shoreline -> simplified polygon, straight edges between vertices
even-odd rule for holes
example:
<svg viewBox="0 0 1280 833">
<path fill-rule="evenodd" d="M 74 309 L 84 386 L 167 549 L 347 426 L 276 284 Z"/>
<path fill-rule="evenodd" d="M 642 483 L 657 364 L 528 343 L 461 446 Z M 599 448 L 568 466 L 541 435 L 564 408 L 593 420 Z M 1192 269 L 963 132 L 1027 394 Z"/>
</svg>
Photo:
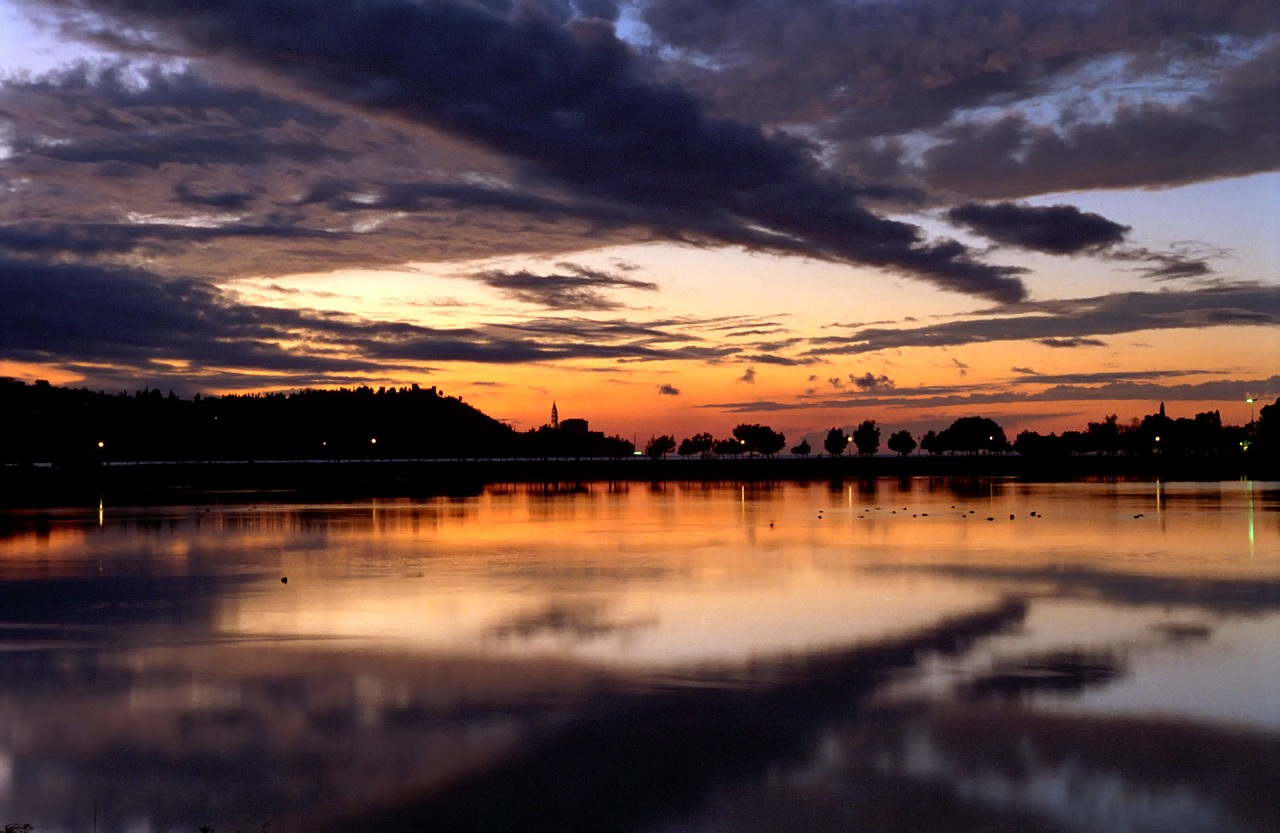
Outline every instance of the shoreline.
<svg viewBox="0 0 1280 833">
<path fill-rule="evenodd" d="M 418 497 L 472 495 L 493 484 L 581 484 L 591 482 L 759 482 L 931 477 L 962 478 L 998 478 L 1048 482 L 1101 478 L 1201 481 L 1275 478 L 1274 468 L 1243 459 L 1094 456 L 1045 459 L 1008 455 L 873 457 L 690 458 L 391 460 L 185 462 L 146 462 L 80 467 L 0 466 L 0 508 L 94 505 L 99 502 L 190 503 L 232 494 L 278 494 L 301 500 L 335 500 L 393 496 Z"/>
</svg>

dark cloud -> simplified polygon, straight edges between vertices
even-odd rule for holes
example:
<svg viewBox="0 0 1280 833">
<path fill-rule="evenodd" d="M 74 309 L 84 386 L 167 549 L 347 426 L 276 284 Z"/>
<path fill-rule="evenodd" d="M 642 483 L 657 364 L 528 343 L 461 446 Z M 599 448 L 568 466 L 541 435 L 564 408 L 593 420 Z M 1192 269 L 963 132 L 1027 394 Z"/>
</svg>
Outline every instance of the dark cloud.
<svg viewBox="0 0 1280 833">
<path fill-rule="evenodd" d="M 1215 272 L 1203 256 L 1184 246 L 1182 250 L 1158 252 L 1141 247 L 1128 247 L 1109 254 L 1114 259 L 1123 261 L 1146 262 L 1144 266 L 1134 267 L 1142 276 L 1158 282 L 1207 278 Z"/>
<path fill-rule="evenodd" d="M 574 4 L 579 15 L 588 18 L 596 18 L 609 21 L 617 21 L 620 15 L 619 5 L 611 0 L 577 0 Z"/>
<path fill-rule="evenodd" d="M 121 377 L 143 379 L 171 375 L 175 366 L 189 379 L 226 378 L 252 374 L 253 385 L 296 387 L 300 379 L 341 384 L 358 375 L 383 372 L 389 364 L 458 361 L 504 364 L 584 358 L 618 362 L 672 359 L 716 360 L 736 355 L 738 347 L 708 344 L 682 332 L 694 321 L 682 319 L 642 322 L 615 320 L 541 319 L 453 328 L 434 328 L 399 322 L 376 321 L 323 310 L 284 309 L 243 303 L 211 283 L 190 279 L 164 279 L 141 270 L 68 264 L 57 265 L 0 256 L 0 359 L 49 363 L 86 373 L 90 380 Z"/>
<path fill-rule="evenodd" d="M 874 392 L 890 390 L 894 388 L 895 384 L 892 379 L 882 374 L 878 376 L 868 372 L 861 376 L 849 376 L 850 380 L 858 390 Z"/>
<path fill-rule="evenodd" d="M 814 359 L 781 354 L 773 352 L 767 353 L 760 353 L 744 352 L 741 357 L 742 360 L 757 363 L 788 367 L 803 366 L 816 363 Z M 774 348 L 770 345 L 750 344 L 744 346 L 744 351 L 763 349 L 782 349 Z M 801 343 L 799 339 L 785 341 L 785 347 L 789 349 L 795 344 Z"/>
<path fill-rule="evenodd" d="M 570 264 L 560 264 L 566 273 L 540 275 L 526 270 L 512 273 L 502 272 L 485 272 L 474 275 L 475 279 L 503 293 L 506 298 L 553 309 L 582 311 L 595 310 L 613 310 L 623 305 L 606 297 L 601 290 L 626 289 L 655 291 L 659 288 L 654 283 L 588 269 Z"/>
<path fill-rule="evenodd" d="M 1280 76 L 1275 71 L 1280 44 L 1274 44 L 1203 92 L 1180 103 L 1148 101 L 1120 106 L 1110 118 L 1049 126 L 1039 125 L 1016 113 L 993 121 L 967 121 L 946 131 L 943 142 L 925 152 L 923 177 L 932 187 L 989 199 L 997 199 L 1069 190 L 1177 185 L 1280 169 L 1280 109 L 1273 104 L 1280 95 Z"/>
<path fill-rule="evenodd" d="M 148 225 L 268 227 L 316 230 L 305 247 L 286 236 L 260 237 L 258 246 L 214 245 L 215 237 L 204 238 L 202 246 L 147 248 L 148 267 L 173 275 L 243 276 L 260 274 L 265 262 L 276 272 L 312 272 L 345 265 L 384 266 L 530 252 L 553 253 L 614 242 L 614 230 L 627 222 L 505 181 L 506 166 L 477 150 L 346 113 L 326 112 L 279 91 L 271 93 L 248 87 L 242 78 L 215 84 L 189 69 L 175 72 L 142 65 L 113 65 L 101 68 L 80 67 L 34 80 L 8 80 L 0 85 L 0 115 L 9 152 L 0 162 L 8 189 L 0 194 L 0 208 L 11 226 L 28 223 L 74 226 L 72 241 L 58 255 L 136 263 L 134 241 L 149 236 L 133 226 Z M 35 253 L 39 247 L 30 239 L 14 251 Z M 300 154 L 285 152 L 290 148 L 315 148 Z M 33 228 L 17 228 L 30 238 Z"/>
<path fill-rule="evenodd" d="M 231 210 L 241 210 L 247 208 L 255 200 L 257 195 L 251 190 L 240 191 L 232 190 L 217 191 L 205 193 L 199 193 L 186 183 L 180 183 L 174 187 L 175 196 L 179 202 L 189 206 Z"/>
<path fill-rule="evenodd" d="M 1071 348 L 1087 346 L 1106 346 L 1106 342 L 1096 338 L 1080 337 L 1069 337 L 1065 338 L 1047 338 L 1037 339 L 1037 343 L 1046 346 L 1056 348 Z"/>
<path fill-rule="evenodd" d="M 1185 377 L 1190 374 L 1188 370 L 1106 371 L 1060 374 L 1045 374 L 1032 371 L 1028 373 L 1025 369 L 1013 368 L 1014 372 L 1021 374 L 1024 378 L 1013 379 L 1013 384 L 1050 384 L 1093 385 L 1153 380 Z M 1222 373 L 1222 370 L 1200 370 L 1195 373 Z"/>
<path fill-rule="evenodd" d="M 691 94 L 648 78 L 603 20 L 560 26 L 552 16 L 516 13 L 507 18 L 470 3 L 340 2 L 309 4 L 272 0 L 249 4 L 223 0 L 192 6 L 148 0 L 90 0 L 82 5 L 145 31 L 154 27 L 209 60 L 247 62 L 343 106 L 423 124 L 488 149 L 515 164 L 523 181 L 554 186 L 578 201 L 602 203 L 664 239 L 736 245 L 874 266 L 920 278 L 944 288 L 1004 302 L 1025 296 L 1018 269 L 983 263 L 956 241 L 925 242 L 919 227 L 875 215 L 863 207 L 859 186 L 824 173 L 807 146 L 781 135 L 768 136 L 748 122 L 709 116 Z M 306 142 L 273 143 L 246 136 L 238 147 L 204 135 L 165 137 L 149 157 L 141 145 L 90 142 L 44 149 L 60 159 L 153 163 L 159 158 L 191 162 L 246 153 L 307 155 Z"/>
<path fill-rule="evenodd" d="M 814 356 L 864 353 L 885 349 L 909 347 L 941 347 L 998 341 L 1088 338 L 1153 329 L 1173 329 L 1224 326 L 1280 326 L 1280 287 L 1243 283 L 1237 286 L 1211 287 L 1181 292 L 1131 292 L 1077 299 L 1029 302 L 977 316 L 915 328 L 864 328 L 843 336 L 829 336 L 813 339 L 814 347 L 805 354 Z"/>
<path fill-rule="evenodd" d="M 340 240 L 349 235 L 282 224 L 254 225 L 236 222 L 205 226 L 147 222 L 129 223 L 67 223 L 36 221 L 0 225 L 0 248 L 18 254 L 44 256 L 68 255 L 87 256 L 138 251 L 161 252 L 172 246 L 233 238 L 317 239 Z"/>
<path fill-rule="evenodd" d="M 738 381 L 749 384 L 755 384 L 757 374 L 754 367 L 748 367 L 741 377 L 739 377 Z"/>
<path fill-rule="evenodd" d="M 314 141 L 272 141 L 260 136 L 234 135 L 211 130 L 200 134 L 149 136 L 144 135 L 113 140 L 83 140 L 66 144 L 49 145 L 24 137 L 15 138 L 11 144 L 16 153 L 29 157 L 41 157 L 62 162 L 136 166 L 154 170 L 168 164 L 191 165 L 230 164 L 247 165 L 262 165 L 277 159 L 309 164 L 346 156 L 342 151 Z"/>
<path fill-rule="evenodd" d="M 1053 121 L 1055 130 L 1067 129 L 1061 147 L 1103 163 L 1106 175 L 1155 185 L 1164 169 L 1178 179 L 1272 169 L 1274 159 L 1250 154 L 1258 148 L 1274 152 L 1274 130 L 1245 133 L 1247 113 L 1225 84 L 1205 94 L 1201 79 L 1222 79 L 1239 58 L 1280 30 L 1280 12 L 1265 0 L 1104 0 L 1086 5 L 1007 1 L 957 3 L 926 0 L 857 3 L 829 0 L 792 4 L 755 0 L 711 4 L 690 0 L 652 0 L 644 5 L 644 19 L 676 55 L 664 68 L 724 112 L 765 123 L 813 124 L 841 160 L 870 177 L 898 180 L 909 172 L 899 138 L 914 132 L 940 132 L 985 111 L 1040 108 L 1048 96 L 1073 105 Z M 1166 153 L 1144 154 L 1150 146 L 1165 148 L 1167 139 L 1142 130 L 1116 136 L 1110 149 L 1089 146 L 1099 136 L 1071 130 L 1083 124 L 1094 93 L 1131 93 L 1138 85 L 1202 94 L 1200 103 L 1174 109 L 1188 114 L 1208 106 L 1202 125 L 1218 124 L 1218 143 L 1179 141 L 1177 160 L 1161 161 Z M 1024 177 L 990 179 L 991 164 L 965 171 L 964 158 L 1018 160 L 1017 153 L 982 147 L 995 133 L 962 141 L 946 166 L 938 156 L 927 181 L 988 199 L 1076 189 L 1079 182 L 1048 185 L 1091 173 L 1082 165 L 1054 173 L 1048 160 Z M 1097 71 L 1106 65 L 1114 86 L 1099 85 Z M 1122 155 L 1109 164 L 1104 154 L 1119 149 Z M 1176 137 L 1193 138 L 1185 128 Z"/>
<path fill-rule="evenodd" d="M 1069 255 L 1116 245 L 1123 242 L 1129 227 L 1113 222 L 1098 214 L 1084 211 L 1069 205 L 1035 206 L 1004 202 L 993 204 L 966 204 L 952 208 L 946 213 L 949 220 L 1004 245 L 1052 254 Z"/>
<path fill-rule="evenodd" d="M 673 385 L 669 384 L 662 384 L 657 388 L 659 395 L 673 396 L 677 396 L 681 395 L 681 391 Z"/>
<path fill-rule="evenodd" d="M 891 395 L 844 397 L 815 395 L 811 392 L 793 401 L 760 400 L 708 403 L 696 407 L 735 413 L 801 411 L 816 408 L 869 408 L 873 407 L 921 412 L 927 409 L 949 409 L 996 405 L 1053 402 L 1134 402 L 1136 408 L 1154 408 L 1158 402 L 1186 402 L 1189 408 L 1202 410 L 1216 402 L 1239 402 L 1259 390 L 1280 391 L 1280 376 L 1259 379 L 1239 380 L 1231 379 L 1193 383 L 1165 383 L 1138 381 L 1105 381 L 1107 374 L 1099 374 L 1098 380 L 1090 379 L 1090 374 L 1079 374 L 1080 383 L 1051 385 L 1043 391 L 1029 392 L 1018 387 L 1002 390 L 990 384 L 978 386 L 925 386 L 895 389 Z M 1193 375 L 1204 371 L 1188 370 L 1181 375 Z M 1028 378 L 1028 385 L 1041 380 Z"/>
</svg>

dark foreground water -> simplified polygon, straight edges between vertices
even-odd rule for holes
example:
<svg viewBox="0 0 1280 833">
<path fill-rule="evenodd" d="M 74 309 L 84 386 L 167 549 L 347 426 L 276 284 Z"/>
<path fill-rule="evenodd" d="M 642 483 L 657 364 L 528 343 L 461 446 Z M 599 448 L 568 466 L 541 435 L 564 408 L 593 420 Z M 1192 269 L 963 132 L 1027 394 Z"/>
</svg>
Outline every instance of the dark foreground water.
<svg viewBox="0 0 1280 833">
<path fill-rule="evenodd" d="M 45 831 L 255 831 L 453 831 L 1280 831 L 1280 483 L 1079 483 L 1054 485 L 919 479 L 836 484 L 611 486 L 490 488 L 477 498 L 305 505 L 276 502 L 0 513 L 0 823 L 29 823 Z"/>
</svg>

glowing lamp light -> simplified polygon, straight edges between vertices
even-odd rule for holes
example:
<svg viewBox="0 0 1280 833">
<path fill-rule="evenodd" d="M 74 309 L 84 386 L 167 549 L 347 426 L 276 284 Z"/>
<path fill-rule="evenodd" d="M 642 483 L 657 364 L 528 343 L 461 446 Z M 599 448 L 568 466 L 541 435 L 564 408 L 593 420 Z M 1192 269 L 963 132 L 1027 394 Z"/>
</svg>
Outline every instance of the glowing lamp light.
<svg viewBox="0 0 1280 833">
<path fill-rule="evenodd" d="M 99 441 L 98 443 L 97 441 L 97 446 L 100 450 L 101 449 L 105 447 L 105 443 L 103 441 Z"/>
</svg>

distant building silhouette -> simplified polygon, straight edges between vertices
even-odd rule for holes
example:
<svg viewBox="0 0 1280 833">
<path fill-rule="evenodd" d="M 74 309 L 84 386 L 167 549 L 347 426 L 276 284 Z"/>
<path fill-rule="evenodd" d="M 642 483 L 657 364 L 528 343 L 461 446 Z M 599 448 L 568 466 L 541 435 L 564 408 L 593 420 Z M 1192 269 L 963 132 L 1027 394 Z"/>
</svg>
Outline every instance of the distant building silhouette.
<svg viewBox="0 0 1280 833">
<path fill-rule="evenodd" d="M 550 425 L 553 430 L 560 428 L 559 422 L 557 406 L 554 400 L 551 410 L 551 420 Z"/>
<path fill-rule="evenodd" d="M 582 434 L 584 435 L 589 433 L 589 424 L 586 419 L 576 418 L 569 418 L 560 423 L 559 429 L 567 433 Z"/>
</svg>

